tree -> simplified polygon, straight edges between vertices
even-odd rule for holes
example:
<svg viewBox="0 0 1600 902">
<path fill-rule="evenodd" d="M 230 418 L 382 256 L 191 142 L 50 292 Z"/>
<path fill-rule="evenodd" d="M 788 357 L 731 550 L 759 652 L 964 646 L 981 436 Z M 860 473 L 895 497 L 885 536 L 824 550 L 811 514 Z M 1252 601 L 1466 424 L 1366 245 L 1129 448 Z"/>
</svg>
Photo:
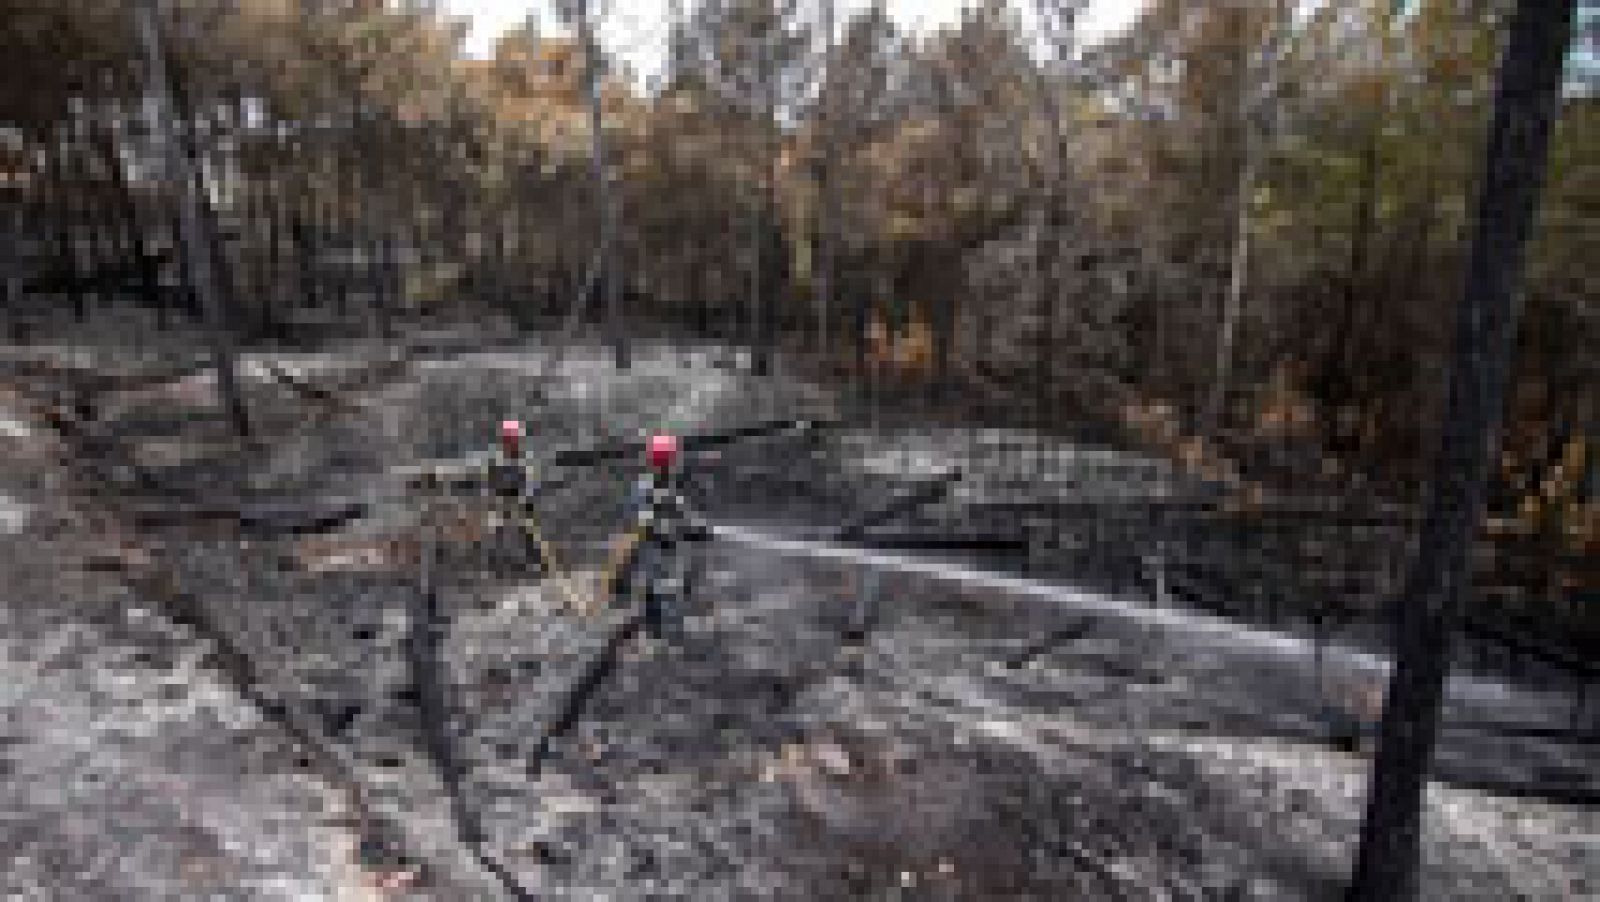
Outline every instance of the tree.
<svg viewBox="0 0 1600 902">
<path fill-rule="evenodd" d="M 777 326 L 776 297 L 787 287 L 774 269 L 781 237 L 777 203 L 781 156 L 784 145 L 783 120 L 791 117 L 810 80 L 808 49 L 811 39 L 796 0 L 707 0 L 697 8 L 684 36 L 693 47 L 689 52 L 699 64 L 693 79 L 704 88 L 706 101 L 720 116 L 728 149 L 736 162 L 736 180 L 746 188 L 748 233 L 745 241 L 749 260 L 746 330 L 758 372 L 766 370 Z"/>
<path fill-rule="evenodd" d="M 574 21 L 583 50 L 592 147 L 591 155 L 593 177 L 600 216 L 600 232 L 598 238 L 598 269 L 600 284 L 605 293 L 605 313 L 608 337 L 612 345 L 615 364 L 620 369 L 628 368 L 630 360 L 621 322 L 619 273 L 616 263 L 616 213 L 612 196 L 611 179 L 605 136 L 601 84 L 604 63 L 596 35 L 590 0 L 577 0 L 566 15 Z"/>
<path fill-rule="evenodd" d="M 835 254 L 838 196 L 836 179 L 832 176 L 836 153 L 835 128 L 835 113 L 828 102 L 834 98 L 830 96 L 817 100 L 813 125 L 817 149 L 812 167 L 817 198 L 811 246 L 813 254 L 811 278 L 815 323 L 815 346 L 819 353 L 825 353 L 829 347 Z M 825 50 L 824 72 L 834 49 L 835 11 L 834 0 L 821 0 L 820 30 Z"/>
<path fill-rule="evenodd" d="M 954 331 L 964 308 L 960 278 L 963 257 L 1026 207 L 1040 211 L 1045 224 L 1037 235 L 1038 260 L 1053 273 L 1064 220 L 1057 202 L 1065 197 L 1065 128 L 1057 115 L 1063 82 L 1055 70 L 1041 72 L 1027 51 L 1027 38 L 1013 9 L 995 0 L 968 9 L 957 27 L 936 36 L 917 55 L 911 111 L 923 127 L 908 133 L 905 173 L 894 178 L 908 189 L 897 206 L 913 253 L 902 279 L 930 326 L 934 397 L 945 395 L 951 377 Z M 1038 282 L 1033 320 L 1042 361 L 1051 352 L 1053 311 L 1060 295 L 1051 278 Z M 1070 2 L 1053 9 L 1049 38 L 1056 53 L 1065 57 L 1072 43 L 1073 13 Z M 1043 393 L 1048 380 L 1040 373 L 1036 387 Z M 1034 174 L 1034 184 L 1027 186 L 1022 174 Z"/>
<path fill-rule="evenodd" d="M 179 205 L 182 252 L 192 288 L 207 317 L 219 395 L 236 434 L 241 437 L 250 434 L 249 422 L 237 382 L 234 344 L 226 329 L 224 308 L 213 269 L 216 257 L 210 224 L 206 221 L 204 204 L 199 195 L 201 186 L 187 153 L 171 130 L 173 116 L 172 91 L 162 41 L 156 0 L 140 0 L 134 10 L 137 31 L 145 56 L 151 103 L 151 117 L 163 154 L 165 171 L 176 183 Z"/>
<path fill-rule="evenodd" d="M 905 44 L 880 0 L 855 14 L 845 23 L 840 41 L 828 52 L 814 105 L 813 132 L 823 154 L 819 206 L 819 244 L 823 249 L 818 265 L 828 295 L 851 296 L 850 322 L 851 346 L 858 378 L 864 378 L 871 293 L 850 277 L 852 268 L 859 277 L 872 236 L 872 180 L 867 175 L 869 149 L 890 134 L 904 113 L 901 70 L 905 68 Z"/>
<path fill-rule="evenodd" d="M 1061 245 L 1066 225 L 1065 184 L 1069 162 L 1068 131 L 1059 95 L 1060 89 L 1059 68 L 1070 64 L 1076 51 L 1076 27 L 1084 5 L 1080 0 L 1034 0 L 1034 8 L 1040 31 L 1051 47 L 1052 65 L 1039 73 L 1039 93 L 1045 121 L 1048 127 L 1042 190 L 1045 208 L 1042 230 L 1036 245 L 1036 273 L 1037 277 L 1035 311 L 1040 334 L 1035 405 L 1041 422 L 1048 422 L 1053 383 L 1049 370 L 1056 330 L 1056 313 L 1060 303 L 1061 267 Z"/>
<path fill-rule="evenodd" d="M 1436 740 L 1453 627 L 1471 584 L 1469 552 L 1484 505 L 1485 486 L 1498 437 L 1513 342 L 1516 335 L 1525 247 L 1532 228 L 1576 5 L 1575 0 L 1520 0 L 1508 28 L 1457 324 L 1456 342 L 1435 473 L 1416 552 L 1398 602 L 1395 665 L 1384 706 L 1380 744 L 1367 790 L 1367 805 L 1349 898 L 1355 902 L 1410 899 L 1416 895 L 1425 776 Z"/>
<path fill-rule="evenodd" d="M 1214 433 L 1222 426 L 1228 398 L 1234 352 L 1251 257 L 1251 211 L 1260 174 L 1274 134 L 1276 114 L 1274 96 L 1279 90 L 1276 62 L 1282 54 L 1289 25 L 1289 11 L 1284 0 L 1274 0 L 1269 7 L 1271 18 L 1265 29 L 1259 52 L 1248 46 L 1243 48 L 1248 57 L 1238 92 L 1237 116 L 1243 135 L 1237 186 L 1231 199 L 1234 210 L 1233 250 L 1230 256 L 1228 280 L 1219 319 L 1211 396 L 1203 415 L 1207 431 Z"/>
</svg>

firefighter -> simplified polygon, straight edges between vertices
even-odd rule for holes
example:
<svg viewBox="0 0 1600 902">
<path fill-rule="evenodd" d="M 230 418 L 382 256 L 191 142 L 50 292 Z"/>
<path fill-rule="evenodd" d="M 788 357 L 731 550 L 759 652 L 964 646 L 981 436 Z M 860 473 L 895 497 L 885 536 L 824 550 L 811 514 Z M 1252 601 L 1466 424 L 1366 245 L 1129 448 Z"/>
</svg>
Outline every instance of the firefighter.
<svg viewBox="0 0 1600 902">
<path fill-rule="evenodd" d="M 680 547 L 681 543 L 704 540 L 710 536 L 709 527 L 684 499 L 680 484 L 680 445 L 676 435 L 656 434 L 649 441 L 646 453 L 648 470 L 635 484 L 632 503 L 639 546 L 620 584 L 622 592 L 627 593 L 635 580 L 644 577 L 645 626 L 651 635 L 660 636 L 665 628 L 676 630 L 681 626 L 682 605 L 689 591 L 681 556 L 687 550 Z"/>
<path fill-rule="evenodd" d="M 496 544 L 497 556 L 505 556 L 507 564 L 544 572 L 548 565 L 535 533 L 531 532 L 537 514 L 533 506 L 531 472 L 524 459 L 525 426 L 520 420 L 508 419 L 500 423 L 498 452 L 486 462 L 485 485 L 498 501 L 501 515 L 515 524 L 515 528 L 503 532 Z M 509 539 L 513 547 L 501 545 Z"/>
</svg>

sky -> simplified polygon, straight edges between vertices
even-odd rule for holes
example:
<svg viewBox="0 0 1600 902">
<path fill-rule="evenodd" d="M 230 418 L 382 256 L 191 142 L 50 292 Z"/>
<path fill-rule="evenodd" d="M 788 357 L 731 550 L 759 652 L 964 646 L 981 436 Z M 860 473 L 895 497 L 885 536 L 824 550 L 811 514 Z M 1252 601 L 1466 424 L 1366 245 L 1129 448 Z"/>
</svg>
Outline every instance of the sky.
<svg viewBox="0 0 1600 902">
<path fill-rule="evenodd" d="M 668 0 L 609 0 L 609 12 L 600 27 L 601 39 L 609 51 L 621 57 L 643 79 L 659 69 L 665 54 Z M 522 23 L 530 13 L 535 14 L 542 30 L 558 33 L 555 17 L 551 14 L 549 0 L 442 0 L 440 7 L 448 15 L 469 19 L 472 26 L 466 49 L 473 55 L 486 55 L 499 34 Z M 956 21 L 963 8 L 973 5 L 973 0 L 886 0 L 889 14 L 906 28 L 926 28 Z M 1128 25 L 1144 5 L 1145 0 L 1092 0 L 1082 26 L 1084 37 L 1089 41 Z M 836 0 L 836 17 L 841 23 L 849 14 L 870 4 L 870 0 Z M 686 9 L 693 5 L 693 0 L 683 0 Z"/>
</svg>

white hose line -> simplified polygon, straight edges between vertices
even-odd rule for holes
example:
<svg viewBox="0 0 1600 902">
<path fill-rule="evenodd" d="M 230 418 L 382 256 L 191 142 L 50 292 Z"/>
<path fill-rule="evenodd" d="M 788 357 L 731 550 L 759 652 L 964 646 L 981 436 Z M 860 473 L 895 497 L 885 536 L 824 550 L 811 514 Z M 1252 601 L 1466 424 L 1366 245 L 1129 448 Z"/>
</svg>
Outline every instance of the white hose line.
<svg viewBox="0 0 1600 902">
<path fill-rule="evenodd" d="M 957 563 L 864 549 L 838 543 L 783 537 L 732 525 L 713 525 L 713 535 L 724 541 L 786 555 L 825 559 L 864 567 L 881 568 L 1010 594 L 1055 602 L 1090 612 L 1121 618 L 1160 628 L 1200 634 L 1277 657 L 1309 661 L 1314 652 L 1313 643 L 1302 637 L 1260 629 L 1201 612 L 1157 607 L 1088 590 L 977 569 Z M 1495 706 L 1527 703 L 1529 694 L 1498 682 L 1456 675 L 1450 679 L 1451 696 Z M 1386 679 L 1391 663 L 1389 657 L 1331 644 L 1323 651 L 1329 660 L 1376 678 Z"/>
</svg>

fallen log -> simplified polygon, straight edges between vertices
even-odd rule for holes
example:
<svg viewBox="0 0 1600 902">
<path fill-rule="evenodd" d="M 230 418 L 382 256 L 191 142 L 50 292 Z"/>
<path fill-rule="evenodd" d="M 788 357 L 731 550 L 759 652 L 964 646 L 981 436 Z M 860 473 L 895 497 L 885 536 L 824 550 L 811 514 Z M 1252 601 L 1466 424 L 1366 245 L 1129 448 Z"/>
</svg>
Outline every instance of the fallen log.
<svg viewBox="0 0 1600 902">
<path fill-rule="evenodd" d="M 955 483 L 963 478 L 962 471 L 958 468 L 924 480 L 876 509 L 861 515 L 833 532 L 832 540 L 844 542 L 859 541 L 864 538 L 868 529 L 920 508 L 936 503 L 946 497 Z"/>
<path fill-rule="evenodd" d="M 288 535 L 304 535 L 332 531 L 366 515 L 370 506 L 366 501 L 355 499 L 334 499 L 329 501 L 306 504 L 271 502 L 255 504 L 222 503 L 132 504 L 122 507 L 124 513 L 138 528 L 173 528 L 186 526 L 217 525 L 237 531 L 241 535 L 254 538 L 269 538 Z"/>
</svg>

